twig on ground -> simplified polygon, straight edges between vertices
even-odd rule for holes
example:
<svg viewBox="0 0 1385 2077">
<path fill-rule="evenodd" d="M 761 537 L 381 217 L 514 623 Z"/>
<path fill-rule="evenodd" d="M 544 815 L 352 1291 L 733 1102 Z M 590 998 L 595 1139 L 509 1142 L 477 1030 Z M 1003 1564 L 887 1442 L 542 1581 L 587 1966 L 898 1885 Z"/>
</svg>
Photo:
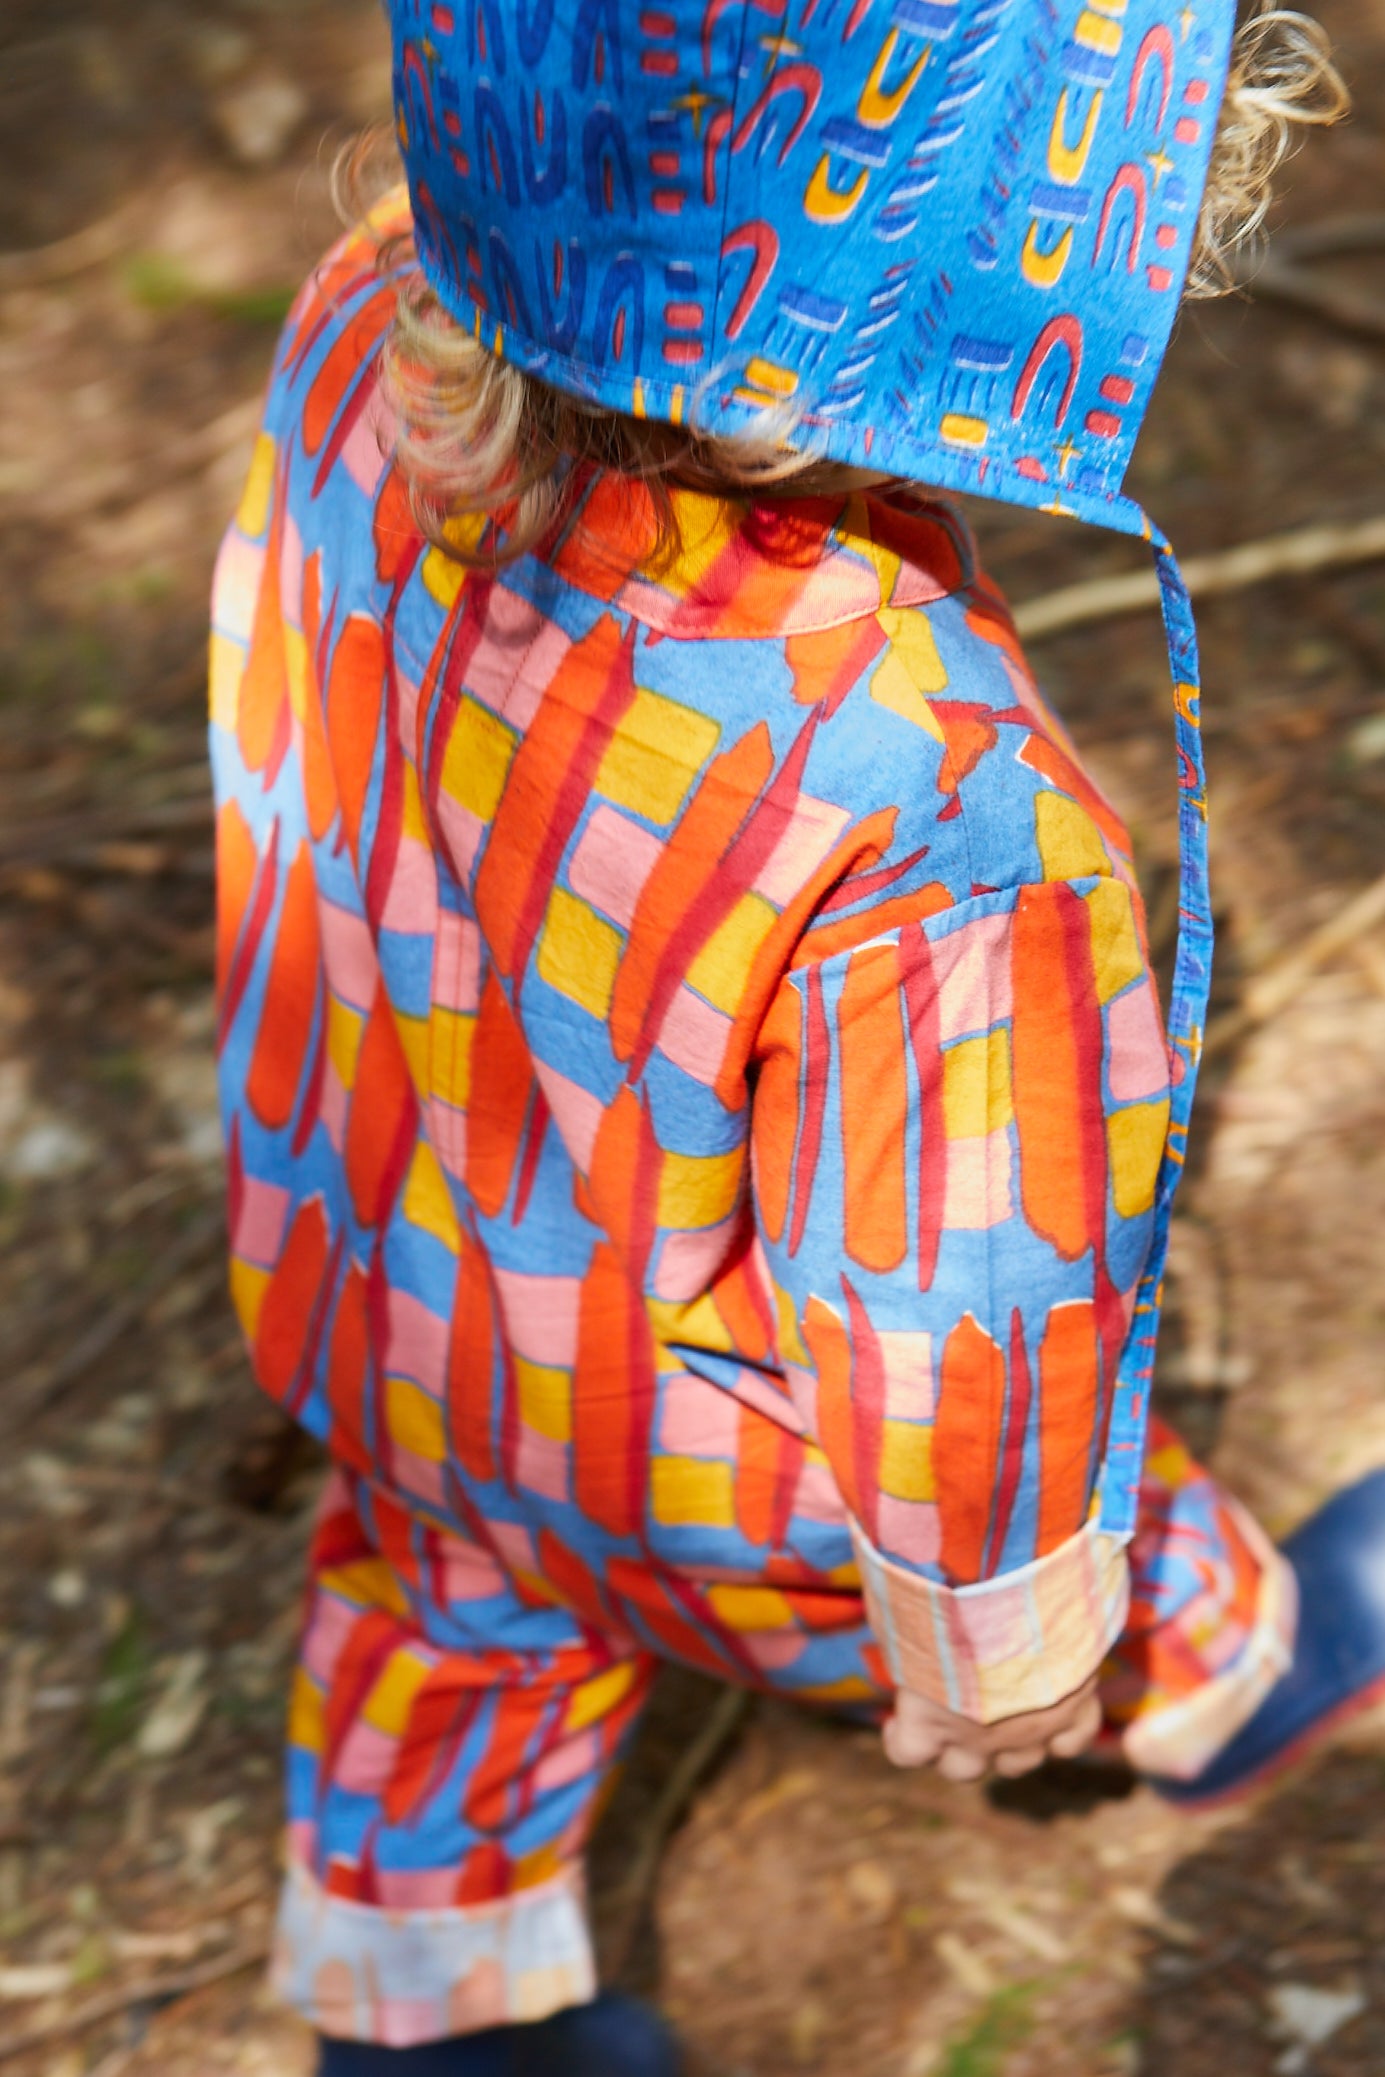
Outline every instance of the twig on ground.
<svg viewBox="0 0 1385 2077">
<path fill-rule="evenodd" d="M 1300 576 L 1331 568 L 1344 568 L 1385 558 L 1385 518 L 1384 514 L 1356 523 L 1314 525 L 1183 562 L 1182 570 L 1190 595 L 1202 597 L 1239 591 L 1279 576 Z M 1152 568 L 1085 581 L 1020 604 L 1014 620 L 1022 639 L 1032 640 L 1079 626 L 1157 607 L 1161 595 L 1156 572 Z"/>
<path fill-rule="evenodd" d="M 127 203 L 112 214 L 60 240 L 38 248 L 0 253 L 0 292 L 38 287 L 68 278 L 115 257 L 127 242 L 138 213 L 138 205 Z"/>
<path fill-rule="evenodd" d="M 1183 1347 L 1177 1356 L 1161 1363 L 1161 1381 L 1187 1390 L 1225 1393 L 1235 1389 L 1242 1380 L 1232 1352 L 1233 1331 L 1224 1270 L 1216 1228 L 1188 1214 L 1176 1217 L 1170 1224 L 1167 1273 L 1176 1296 L 1176 1310 L 1181 1322 Z"/>
<path fill-rule="evenodd" d="M 141 2005 L 169 2003 L 262 1964 L 270 1951 L 267 1934 L 241 1943 L 234 1948 L 191 1967 L 141 1979 L 120 1988 L 94 1995 L 72 2011 L 38 2023 L 0 2040 L 0 2063 L 78 2036 Z"/>
<path fill-rule="evenodd" d="M 681 1754 L 643 1828 L 626 1875 L 617 1891 L 617 1930 L 610 1944 L 608 1970 L 613 1979 L 621 1976 L 629 1962 L 634 1943 L 649 1906 L 665 1845 L 696 1788 L 738 1730 L 750 1705 L 751 1696 L 743 1689 L 727 1688 L 717 1699 L 698 1733 Z"/>
<path fill-rule="evenodd" d="M 1246 987 L 1241 1004 L 1210 1023 L 1204 1046 L 1204 1059 L 1225 1050 L 1285 1007 L 1314 973 L 1336 954 L 1347 949 L 1385 920 L 1385 874 L 1380 875 L 1288 953 L 1266 966 Z"/>
<path fill-rule="evenodd" d="M 1385 337 L 1385 303 L 1341 284 L 1319 278 L 1303 262 L 1385 250 L 1385 214 L 1361 213 L 1279 231 L 1266 254 L 1249 254 L 1237 275 L 1237 285 L 1253 296 L 1286 303 L 1343 328 L 1378 340 Z"/>
<path fill-rule="evenodd" d="M 1377 340 L 1385 339 L 1385 302 L 1335 282 L 1320 279 L 1306 268 L 1274 260 L 1267 262 L 1248 285 L 1257 297 L 1283 302 L 1349 330 Z"/>
<path fill-rule="evenodd" d="M 212 805 L 206 782 L 194 794 L 146 804 L 107 808 L 97 807 L 25 822 L 17 819 L 0 839 L 0 869 L 71 862 L 102 863 L 97 854 L 103 846 L 149 836 L 150 832 L 211 831 Z"/>
<path fill-rule="evenodd" d="M 43 1371 L 26 1405 L 10 1415 L 12 1424 L 47 1410 L 147 1312 L 159 1297 L 220 1238 L 225 1228 L 220 1207 L 195 1219 L 141 1284 L 102 1313 L 53 1365 Z"/>
<path fill-rule="evenodd" d="M 1276 233 L 1273 250 L 1295 261 L 1385 249 L 1385 213 L 1366 212 L 1325 219 L 1315 223 L 1288 227 Z"/>
</svg>

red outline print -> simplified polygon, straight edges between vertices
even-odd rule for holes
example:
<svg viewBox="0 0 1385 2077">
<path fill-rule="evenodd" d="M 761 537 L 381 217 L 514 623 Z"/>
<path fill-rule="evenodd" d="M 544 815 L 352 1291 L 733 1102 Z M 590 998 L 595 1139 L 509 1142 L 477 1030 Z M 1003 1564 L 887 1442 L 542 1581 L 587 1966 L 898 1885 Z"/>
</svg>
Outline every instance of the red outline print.
<svg viewBox="0 0 1385 2077">
<path fill-rule="evenodd" d="M 1081 369 L 1084 341 L 1082 325 L 1074 313 L 1065 313 L 1051 319 L 1038 335 L 1018 379 L 1011 406 L 1011 418 L 1016 421 L 1023 416 L 1039 374 L 1052 351 L 1060 345 L 1069 354 L 1070 370 L 1054 421 L 1055 429 L 1061 428 L 1069 410 Z"/>
</svg>

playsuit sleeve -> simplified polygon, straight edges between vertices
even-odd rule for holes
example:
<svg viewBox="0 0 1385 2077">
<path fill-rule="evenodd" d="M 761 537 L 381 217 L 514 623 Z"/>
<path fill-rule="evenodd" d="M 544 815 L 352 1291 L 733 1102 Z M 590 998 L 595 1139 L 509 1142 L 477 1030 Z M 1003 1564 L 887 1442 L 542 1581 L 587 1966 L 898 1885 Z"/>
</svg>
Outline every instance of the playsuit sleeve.
<svg viewBox="0 0 1385 2077">
<path fill-rule="evenodd" d="M 1053 1704 L 1094 1673 L 1123 1625 L 1129 1594 L 1124 1548 L 1097 1528 L 1094 1501 L 1114 1378 L 1146 1249 L 1167 1113 L 1167 1056 L 1133 890 L 1110 872 L 983 894 L 886 929 L 815 959 L 811 931 L 763 1026 L 752 1124 L 755 1215 L 779 1297 L 781 1359 L 847 1503 L 872 1624 L 896 1681 L 982 1722 Z"/>
</svg>

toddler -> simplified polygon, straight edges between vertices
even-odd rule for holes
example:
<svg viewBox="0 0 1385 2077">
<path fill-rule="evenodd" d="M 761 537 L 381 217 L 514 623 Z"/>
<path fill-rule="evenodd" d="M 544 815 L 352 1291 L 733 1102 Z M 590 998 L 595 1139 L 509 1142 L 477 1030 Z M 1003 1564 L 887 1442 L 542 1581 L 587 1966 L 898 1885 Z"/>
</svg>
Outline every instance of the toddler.
<svg viewBox="0 0 1385 2077">
<path fill-rule="evenodd" d="M 594 1985 L 582 1853 L 660 1656 L 821 1707 L 876 1713 L 892 1758 L 964 1779 L 1113 1741 L 1172 1794 L 1225 1794 L 1281 1759 L 1385 1675 L 1381 1479 L 1336 1500 L 1284 1555 L 1146 1411 L 1164 1247 L 1196 1075 L 1210 951 L 1195 646 L 1176 563 L 1120 483 L 1183 289 L 1223 279 L 1297 119 L 1329 120 L 1340 97 L 1319 33 L 1299 16 L 1259 18 L 1235 46 L 1228 0 L 391 0 L 398 137 L 408 178 L 312 276 L 286 326 L 252 474 L 217 568 L 212 701 L 218 811 L 220 1036 L 235 1300 L 261 1384 L 331 1452 L 289 1730 L 289 1845 L 276 1978 L 323 2038 L 321 2071 L 663 2076 L 678 2056 L 658 2017 Z M 1163 584 L 1178 735 L 1183 930 L 1164 1036 L 1126 834 L 1044 702 L 963 525 L 922 483 L 1068 513 L 1152 540 Z"/>
</svg>

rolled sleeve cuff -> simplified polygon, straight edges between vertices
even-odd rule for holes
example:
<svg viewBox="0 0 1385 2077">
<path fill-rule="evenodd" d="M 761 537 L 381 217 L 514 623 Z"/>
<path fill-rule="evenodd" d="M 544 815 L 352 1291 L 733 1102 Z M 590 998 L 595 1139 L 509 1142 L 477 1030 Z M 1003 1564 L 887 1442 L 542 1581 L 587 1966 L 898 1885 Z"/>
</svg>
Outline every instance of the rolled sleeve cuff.
<svg viewBox="0 0 1385 2077">
<path fill-rule="evenodd" d="M 1131 1596 L 1125 1542 L 1100 1530 L 1094 1520 L 1058 1548 L 1018 1570 L 979 1584 L 954 1588 L 936 1583 L 892 1561 L 875 1548 L 853 1520 L 852 1532 L 869 1618 L 894 1682 L 976 1722 L 988 1723 L 1053 1705 L 1082 1685 L 1098 1668 L 1124 1626 Z"/>
</svg>

